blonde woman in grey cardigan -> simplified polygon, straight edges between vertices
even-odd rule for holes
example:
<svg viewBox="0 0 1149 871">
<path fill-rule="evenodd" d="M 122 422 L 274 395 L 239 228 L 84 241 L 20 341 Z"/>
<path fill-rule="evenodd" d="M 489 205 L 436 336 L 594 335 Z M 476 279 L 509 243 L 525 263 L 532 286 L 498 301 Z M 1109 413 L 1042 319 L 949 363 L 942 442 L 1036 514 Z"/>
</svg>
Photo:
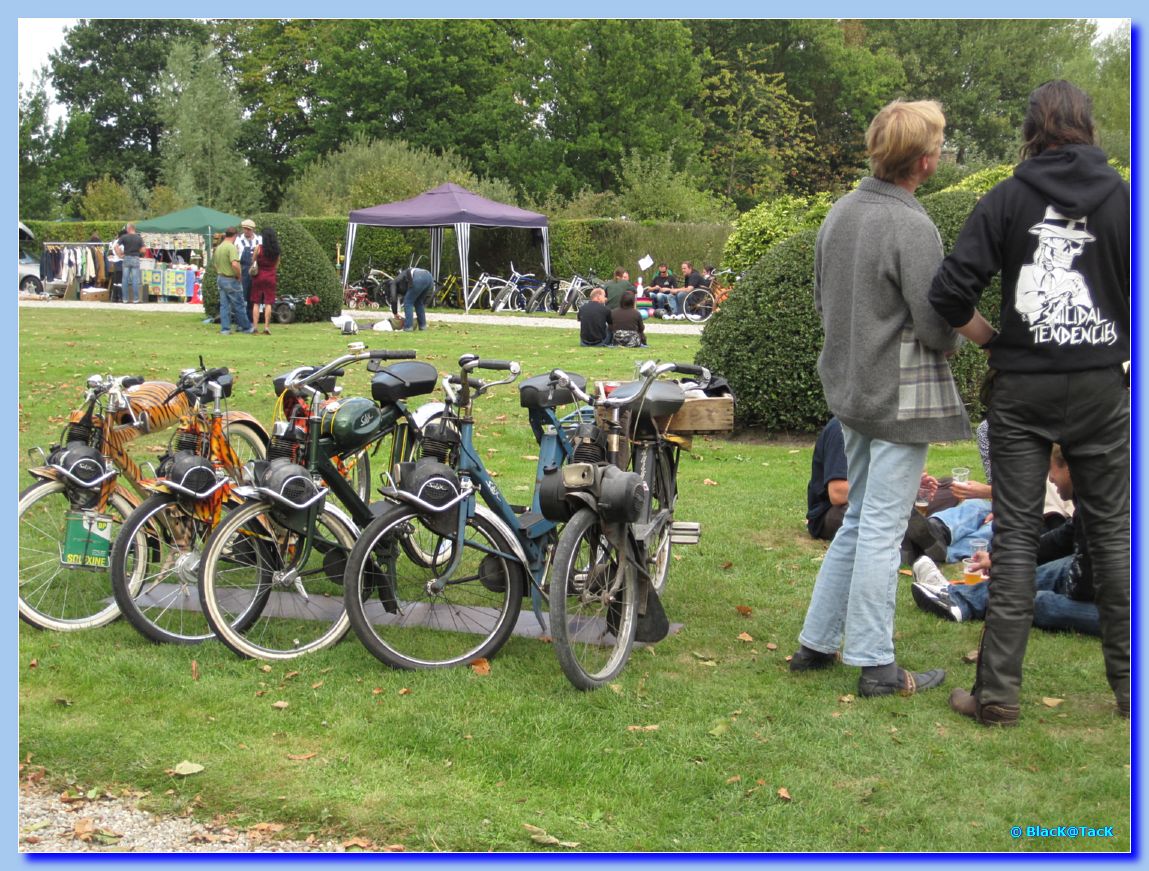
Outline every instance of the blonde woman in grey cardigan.
<svg viewBox="0 0 1149 871">
<path fill-rule="evenodd" d="M 838 660 L 860 668 L 859 696 L 906 695 L 942 684 L 946 673 L 940 669 L 914 673 L 897 665 L 893 643 L 899 548 L 918 488 L 930 441 L 970 438 L 970 427 L 946 358 L 961 339 L 928 303 L 928 289 L 943 252 L 939 234 L 913 192 L 937 170 L 946 122 L 937 102 L 894 102 L 881 109 L 867 130 L 866 143 L 872 174 L 833 206 L 818 233 L 815 264 L 815 304 L 823 323 L 825 342 L 817 364 L 829 409 L 842 421 L 848 466 L 848 506 L 843 522 L 822 563 L 790 670 L 798 672 L 830 666 Z"/>
</svg>

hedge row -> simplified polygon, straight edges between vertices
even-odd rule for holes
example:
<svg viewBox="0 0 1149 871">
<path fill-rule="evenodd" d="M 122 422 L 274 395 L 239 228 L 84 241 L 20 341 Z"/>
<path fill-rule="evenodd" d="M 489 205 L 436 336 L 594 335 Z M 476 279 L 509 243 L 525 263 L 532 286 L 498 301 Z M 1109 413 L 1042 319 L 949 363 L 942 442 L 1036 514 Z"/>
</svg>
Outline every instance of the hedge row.
<svg viewBox="0 0 1149 871">
<path fill-rule="evenodd" d="M 739 426 L 760 426 L 772 431 L 817 432 L 829 417 L 816 365 L 823 341 L 822 327 L 813 305 L 814 246 L 817 230 L 807 229 L 777 243 L 746 273 L 722 308 L 710 319 L 703 334 L 697 361 L 727 378 L 737 397 L 736 416 Z M 922 202 L 941 233 L 944 249 L 949 251 L 978 197 L 972 192 L 950 190 L 925 197 Z M 951 359 L 952 369 L 972 420 L 978 421 L 984 410 L 977 395 L 986 370 L 985 355 L 969 344 Z M 997 322 L 1000 305 L 1000 282 L 996 278 L 982 297 L 981 310 L 993 322 Z"/>
</svg>

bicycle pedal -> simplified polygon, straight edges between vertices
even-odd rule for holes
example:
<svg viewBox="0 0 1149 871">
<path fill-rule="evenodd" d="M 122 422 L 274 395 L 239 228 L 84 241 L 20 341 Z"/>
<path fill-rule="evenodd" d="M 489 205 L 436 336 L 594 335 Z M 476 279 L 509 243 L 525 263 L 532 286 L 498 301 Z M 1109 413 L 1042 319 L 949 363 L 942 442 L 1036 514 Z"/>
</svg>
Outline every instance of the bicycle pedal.
<svg viewBox="0 0 1149 871">
<path fill-rule="evenodd" d="M 674 544 L 691 545 L 698 544 L 701 536 L 701 525 L 699 522 L 683 521 L 673 521 L 671 528 L 671 542 Z"/>
</svg>

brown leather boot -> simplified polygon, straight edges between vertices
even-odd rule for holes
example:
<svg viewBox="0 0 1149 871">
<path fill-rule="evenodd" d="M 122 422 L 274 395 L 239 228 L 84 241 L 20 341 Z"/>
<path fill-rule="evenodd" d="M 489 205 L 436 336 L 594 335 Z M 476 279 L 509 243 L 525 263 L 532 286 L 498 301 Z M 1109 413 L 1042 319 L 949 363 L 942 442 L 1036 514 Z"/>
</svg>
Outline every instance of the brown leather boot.
<svg viewBox="0 0 1149 871">
<path fill-rule="evenodd" d="M 1018 724 L 1020 713 L 1019 705 L 1001 705 L 995 704 L 981 705 L 973 694 L 962 688 L 952 690 L 949 700 L 950 708 L 960 714 L 971 718 L 983 725 L 1014 726 Z"/>
</svg>

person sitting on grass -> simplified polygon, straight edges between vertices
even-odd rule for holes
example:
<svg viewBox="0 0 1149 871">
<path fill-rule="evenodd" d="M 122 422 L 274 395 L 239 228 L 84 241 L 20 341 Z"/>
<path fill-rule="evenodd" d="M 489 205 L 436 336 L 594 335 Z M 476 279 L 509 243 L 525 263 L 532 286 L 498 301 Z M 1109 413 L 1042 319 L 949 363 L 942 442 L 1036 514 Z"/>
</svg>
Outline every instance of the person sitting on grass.
<svg viewBox="0 0 1149 871">
<path fill-rule="evenodd" d="M 633 291 L 634 287 L 630 280 L 628 271 L 621 267 L 614 269 L 614 279 L 605 285 L 605 303 L 610 310 L 614 311 L 619 308 L 622 295 L 627 291 Z"/>
<path fill-rule="evenodd" d="M 1033 625 L 1048 630 L 1073 630 L 1095 636 L 1100 636 L 1099 614 L 1094 599 L 1091 562 L 1080 514 L 1074 511 L 1074 519 L 1042 534 L 1038 542 Z M 975 554 L 975 567 L 991 576 L 988 582 L 973 584 L 941 583 L 942 577 L 927 556 L 913 566 L 916 579 L 911 588 L 915 603 L 923 610 L 954 622 L 984 619 L 992 580 L 992 552 Z M 1062 499 L 1073 500 L 1073 487 L 1069 467 L 1057 445 L 1052 450 L 1049 477 Z"/>
<path fill-rule="evenodd" d="M 603 288 L 594 288 L 591 292 L 589 300 L 578 310 L 577 317 L 580 323 L 580 344 L 584 346 L 607 346 L 612 344 L 612 335 L 611 331 L 613 314 L 605 303 L 606 293 Z"/>
<path fill-rule="evenodd" d="M 646 345 L 643 319 L 636 307 L 636 294 L 632 291 L 627 291 L 622 294 L 619 308 L 612 312 L 613 341 L 615 345 L 626 347 L 642 347 Z"/>
</svg>

